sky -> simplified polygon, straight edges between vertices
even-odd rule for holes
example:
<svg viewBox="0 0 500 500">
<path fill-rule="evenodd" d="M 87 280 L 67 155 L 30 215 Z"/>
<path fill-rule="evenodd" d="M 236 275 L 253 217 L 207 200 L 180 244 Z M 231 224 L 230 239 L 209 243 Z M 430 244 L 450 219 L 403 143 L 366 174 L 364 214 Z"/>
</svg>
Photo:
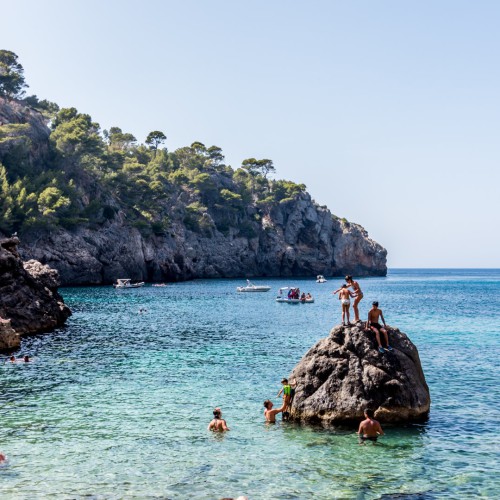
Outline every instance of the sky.
<svg viewBox="0 0 500 500">
<path fill-rule="evenodd" d="M 256 0 L 249 2 L 230 0 L 105 0 L 0 0 L 0 48 L 15 52 L 24 68 L 29 93 L 90 114 L 104 129 L 117 125 L 142 141 L 151 130 L 162 130 L 168 137 L 166 145 L 171 151 L 196 141 L 222 148 L 230 165 L 236 168 L 248 157 L 273 159 L 277 172 L 275 177 L 305 184 L 313 199 L 339 216 L 362 225 L 374 239 L 388 249 L 388 267 L 500 267 L 500 29 L 500 1 L 422 0 L 346 0 L 342 1 Z"/>
</svg>

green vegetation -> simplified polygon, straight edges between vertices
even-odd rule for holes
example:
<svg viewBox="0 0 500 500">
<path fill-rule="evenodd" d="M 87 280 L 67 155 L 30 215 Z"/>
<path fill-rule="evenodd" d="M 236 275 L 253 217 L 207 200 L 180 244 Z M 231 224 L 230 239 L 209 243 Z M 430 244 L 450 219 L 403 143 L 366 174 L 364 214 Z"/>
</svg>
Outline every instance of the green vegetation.
<svg viewBox="0 0 500 500">
<path fill-rule="evenodd" d="M 104 131 L 90 116 L 72 108 L 59 109 L 57 104 L 31 96 L 23 100 L 27 117 L 24 123 L 4 124 L 0 129 L 0 231 L 7 234 L 11 232 L 63 227 L 69 230 L 83 224 L 97 228 L 119 217 L 121 222 L 135 226 L 145 235 L 166 235 L 176 222 L 183 223 L 190 230 L 212 237 L 216 229 L 227 235 L 230 228 L 235 228 L 235 234 L 250 237 L 256 236 L 262 217 L 279 204 L 294 200 L 305 191 L 305 186 L 290 181 L 269 179 L 267 175 L 276 172 L 272 160 L 249 158 L 236 170 L 227 165 L 221 148 L 214 145 L 208 147 L 197 141 L 171 152 L 164 146 L 167 138 L 163 132 L 156 130 L 149 133 L 143 144 L 138 143 L 136 137 L 116 126 Z M 8 106 L 11 99 L 21 97 L 25 86 L 22 67 L 13 53 L 0 50 L 0 95 L 6 100 L 3 105 Z M 37 137 L 28 116 L 40 116 L 35 113 L 40 112 L 51 128 L 49 139 Z"/>
</svg>

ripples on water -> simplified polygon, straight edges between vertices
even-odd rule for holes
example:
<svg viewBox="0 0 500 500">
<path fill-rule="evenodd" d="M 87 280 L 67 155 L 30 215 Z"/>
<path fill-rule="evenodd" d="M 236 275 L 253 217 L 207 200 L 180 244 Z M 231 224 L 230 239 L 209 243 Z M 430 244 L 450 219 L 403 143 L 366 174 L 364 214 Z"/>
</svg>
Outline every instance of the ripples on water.
<svg viewBox="0 0 500 500">
<path fill-rule="evenodd" d="M 388 322 L 406 331 L 417 345 L 432 396 L 431 417 L 425 425 L 387 428 L 380 445 L 359 447 L 353 429 L 320 429 L 286 423 L 268 427 L 263 423 L 262 400 L 275 397 L 282 379 L 317 340 L 340 320 L 340 307 L 330 294 L 341 282 L 337 279 L 321 285 L 310 281 L 265 280 L 274 291 L 260 294 L 236 294 L 234 280 L 199 281 L 133 290 L 115 290 L 110 287 L 61 289 L 74 314 L 66 327 L 51 334 L 23 339 L 22 351 L 34 357 L 33 364 L 1 364 L 0 411 L 3 432 L 0 449 L 10 457 L 8 465 L 0 468 L 0 498 L 135 498 L 210 499 L 247 494 L 251 499 L 492 498 L 498 494 L 498 442 L 496 424 L 499 398 L 498 379 L 500 279 L 499 270 L 402 270 L 390 272 L 389 277 L 360 280 L 365 294 L 361 309 L 364 317 L 372 300 L 378 299 Z M 274 292 L 281 286 L 295 283 L 317 297 L 314 304 L 292 306 L 274 303 Z M 215 405 L 220 405 L 231 429 L 227 435 L 214 435 L 205 431 Z M 137 314 L 145 306 L 147 313 Z"/>
</svg>

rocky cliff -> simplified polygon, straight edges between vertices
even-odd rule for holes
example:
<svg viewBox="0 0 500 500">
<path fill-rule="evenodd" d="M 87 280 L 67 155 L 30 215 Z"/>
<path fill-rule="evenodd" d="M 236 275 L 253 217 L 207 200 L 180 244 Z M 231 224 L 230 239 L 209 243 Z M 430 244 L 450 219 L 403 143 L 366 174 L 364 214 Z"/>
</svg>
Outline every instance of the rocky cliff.
<svg viewBox="0 0 500 500">
<path fill-rule="evenodd" d="M 150 150 L 142 146 L 127 149 L 114 142 L 105 143 L 88 115 L 79 115 L 75 109 L 63 110 L 53 121 L 53 131 L 48 128 L 42 115 L 22 102 L 0 99 L 0 162 L 5 168 L 3 219 L 0 213 L 0 232 L 20 231 L 22 243 L 20 251 L 24 260 L 35 259 L 57 270 L 63 285 L 104 284 L 120 278 L 168 281 L 207 278 L 267 276 L 302 276 L 351 274 L 361 276 L 386 274 L 386 250 L 370 238 L 362 227 L 335 216 L 326 208 L 315 203 L 303 186 L 287 181 L 274 181 L 240 168 L 236 171 L 222 164 L 220 148 L 205 148 L 200 142 L 173 152 Z"/>
<path fill-rule="evenodd" d="M 395 328 L 389 328 L 389 340 L 394 351 L 382 354 L 378 352 L 374 334 L 365 331 L 359 322 L 359 326 L 346 327 L 339 326 L 332 329 L 329 336 L 321 340 L 309 350 L 292 372 L 291 379 L 296 378 L 299 384 L 297 388 L 291 411 L 292 418 L 299 421 L 329 424 L 357 421 L 362 420 L 364 408 L 370 407 L 375 411 L 375 418 L 383 422 L 410 422 L 425 419 L 430 409 L 430 396 L 416 347 L 404 333 Z"/>
<path fill-rule="evenodd" d="M 22 256 L 42 262 L 58 270 L 63 284 L 93 284 L 110 283 L 120 277 L 151 281 L 173 281 L 197 278 L 216 278 L 264 276 L 302 276 L 351 274 L 361 276 L 386 274 L 386 250 L 370 239 L 362 227 L 333 217 L 329 211 L 314 204 L 307 193 L 297 199 L 274 207 L 263 225 L 255 223 L 255 237 L 240 236 L 236 228 L 225 235 L 214 229 L 208 236 L 188 230 L 181 221 L 173 222 L 168 235 L 143 236 L 139 230 L 117 220 L 107 223 L 98 231 L 83 227 L 70 231 L 60 229 L 51 233 L 27 234 L 23 237 Z"/>
<path fill-rule="evenodd" d="M 20 241 L 16 238 L 0 239 L 0 317 L 3 321 L 0 330 L 3 334 L 1 344 L 8 344 L 4 347 L 15 347 L 18 342 L 15 334 L 23 334 L 47 331 L 62 325 L 71 313 L 61 297 L 57 292 L 58 276 L 56 271 L 35 261 L 23 263 L 17 251 L 17 246 Z"/>
</svg>

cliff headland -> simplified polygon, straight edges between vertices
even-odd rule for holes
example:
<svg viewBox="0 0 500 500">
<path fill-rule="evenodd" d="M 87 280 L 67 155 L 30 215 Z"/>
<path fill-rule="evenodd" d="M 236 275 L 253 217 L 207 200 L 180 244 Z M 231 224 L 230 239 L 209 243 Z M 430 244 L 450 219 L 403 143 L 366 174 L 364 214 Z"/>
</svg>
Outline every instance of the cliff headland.
<svg viewBox="0 0 500 500">
<path fill-rule="evenodd" d="M 0 231 L 5 237 L 17 231 L 22 241 L 20 251 L 24 259 L 35 259 L 57 270 L 63 285 L 107 284 L 120 277 L 151 281 L 263 276 L 300 276 L 353 274 L 359 276 L 386 275 L 386 250 L 370 238 L 362 227 L 334 215 L 325 207 L 314 202 L 303 184 L 269 178 L 276 170 L 271 160 L 248 158 L 236 170 L 227 165 L 221 148 L 196 142 L 171 152 L 163 146 L 167 139 L 162 131 L 152 131 L 141 145 L 132 134 L 115 127 L 102 131 L 90 116 L 71 108 L 60 109 L 55 103 L 39 100 L 36 96 L 4 95 L 0 95 Z"/>
</svg>

